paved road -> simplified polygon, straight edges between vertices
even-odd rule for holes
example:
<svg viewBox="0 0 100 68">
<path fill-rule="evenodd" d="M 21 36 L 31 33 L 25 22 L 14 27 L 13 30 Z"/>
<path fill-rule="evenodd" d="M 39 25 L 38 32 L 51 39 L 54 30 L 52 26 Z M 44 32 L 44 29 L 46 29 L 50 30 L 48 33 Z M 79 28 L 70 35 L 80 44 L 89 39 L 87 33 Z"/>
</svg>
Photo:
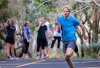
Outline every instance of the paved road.
<svg viewBox="0 0 100 68">
<path fill-rule="evenodd" d="M 14 60 L 0 61 L 0 68 L 69 68 L 66 62 L 62 59 L 54 59 L 42 60 L 28 59 L 29 60 L 21 59 L 17 59 L 19 60 Z M 73 61 L 75 68 L 100 68 L 100 60 L 73 60 Z"/>
</svg>

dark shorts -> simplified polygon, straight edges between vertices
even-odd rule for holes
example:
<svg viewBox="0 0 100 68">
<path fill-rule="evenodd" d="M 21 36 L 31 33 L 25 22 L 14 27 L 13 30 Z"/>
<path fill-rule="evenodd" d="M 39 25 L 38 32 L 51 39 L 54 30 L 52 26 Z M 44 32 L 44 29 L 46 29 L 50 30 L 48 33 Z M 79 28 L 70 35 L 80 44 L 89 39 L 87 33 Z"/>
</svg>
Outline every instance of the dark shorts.
<svg viewBox="0 0 100 68">
<path fill-rule="evenodd" d="M 6 37 L 6 43 L 14 44 L 15 42 L 14 37 Z"/>
<path fill-rule="evenodd" d="M 76 41 L 72 40 L 73 41 L 63 41 L 63 52 L 66 53 L 67 48 L 71 48 L 76 52 L 78 52 L 78 47 L 77 49 Z"/>
</svg>

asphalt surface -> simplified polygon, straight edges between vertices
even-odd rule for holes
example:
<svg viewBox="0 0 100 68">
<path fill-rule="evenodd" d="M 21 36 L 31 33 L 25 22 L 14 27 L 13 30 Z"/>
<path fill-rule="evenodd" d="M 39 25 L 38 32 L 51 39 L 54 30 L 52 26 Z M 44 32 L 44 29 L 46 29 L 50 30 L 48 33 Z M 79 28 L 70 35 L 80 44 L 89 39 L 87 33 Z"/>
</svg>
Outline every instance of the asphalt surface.
<svg viewBox="0 0 100 68">
<path fill-rule="evenodd" d="M 19 59 L 17 60 L 12 60 L 0 61 L 0 68 L 69 68 L 68 64 L 66 63 L 64 59 L 52 59 L 42 60 L 28 59 Z M 100 60 L 73 60 L 73 61 L 75 68 L 100 68 Z"/>
</svg>

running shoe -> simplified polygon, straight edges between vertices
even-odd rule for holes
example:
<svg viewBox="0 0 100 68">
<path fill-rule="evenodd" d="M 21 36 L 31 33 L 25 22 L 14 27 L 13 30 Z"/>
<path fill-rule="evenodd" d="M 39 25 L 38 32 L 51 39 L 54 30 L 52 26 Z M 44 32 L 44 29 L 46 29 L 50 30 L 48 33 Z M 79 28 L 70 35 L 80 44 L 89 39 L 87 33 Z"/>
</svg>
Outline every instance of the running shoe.
<svg viewBox="0 0 100 68">
<path fill-rule="evenodd" d="M 40 59 L 40 56 L 37 56 L 36 59 Z"/>
</svg>

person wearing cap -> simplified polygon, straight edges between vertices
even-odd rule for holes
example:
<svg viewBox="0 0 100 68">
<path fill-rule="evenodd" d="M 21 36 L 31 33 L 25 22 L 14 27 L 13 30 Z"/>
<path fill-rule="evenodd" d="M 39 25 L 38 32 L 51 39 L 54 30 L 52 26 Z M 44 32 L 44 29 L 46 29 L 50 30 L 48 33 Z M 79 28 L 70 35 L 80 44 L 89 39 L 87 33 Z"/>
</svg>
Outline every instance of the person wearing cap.
<svg viewBox="0 0 100 68">
<path fill-rule="evenodd" d="M 23 38 L 24 44 L 24 49 L 22 58 L 27 58 L 28 55 L 27 54 L 28 50 L 31 37 L 31 33 L 29 32 L 31 32 L 29 22 L 30 21 L 26 21 L 24 24 L 24 34 Z"/>
<path fill-rule="evenodd" d="M 89 38 L 88 37 L 85 32 L 86 32 L 85 27 L 82 23 L 81 23 L 74 17 L 70 15 L 71 10 L 70 9 L 68 6 L 65 6 L 63 9 L 63 15 L 62 16 L 58 18 L 58 23 L 60 27 L 61 25 L 62 34 L 63 48 L 64 56 L 66 61 L 69 65 L 70 68 L 74 68 L 74 66 L 70 58 L 73 54 L 74 52 L 74 50 L 76 46 L 76 41 L 77 39 L 75 33 L 76 35 L 76 27 L 79 26 L 81 27 L 83 32 L 83 36 L 85 40 Z"/>
</svg>

